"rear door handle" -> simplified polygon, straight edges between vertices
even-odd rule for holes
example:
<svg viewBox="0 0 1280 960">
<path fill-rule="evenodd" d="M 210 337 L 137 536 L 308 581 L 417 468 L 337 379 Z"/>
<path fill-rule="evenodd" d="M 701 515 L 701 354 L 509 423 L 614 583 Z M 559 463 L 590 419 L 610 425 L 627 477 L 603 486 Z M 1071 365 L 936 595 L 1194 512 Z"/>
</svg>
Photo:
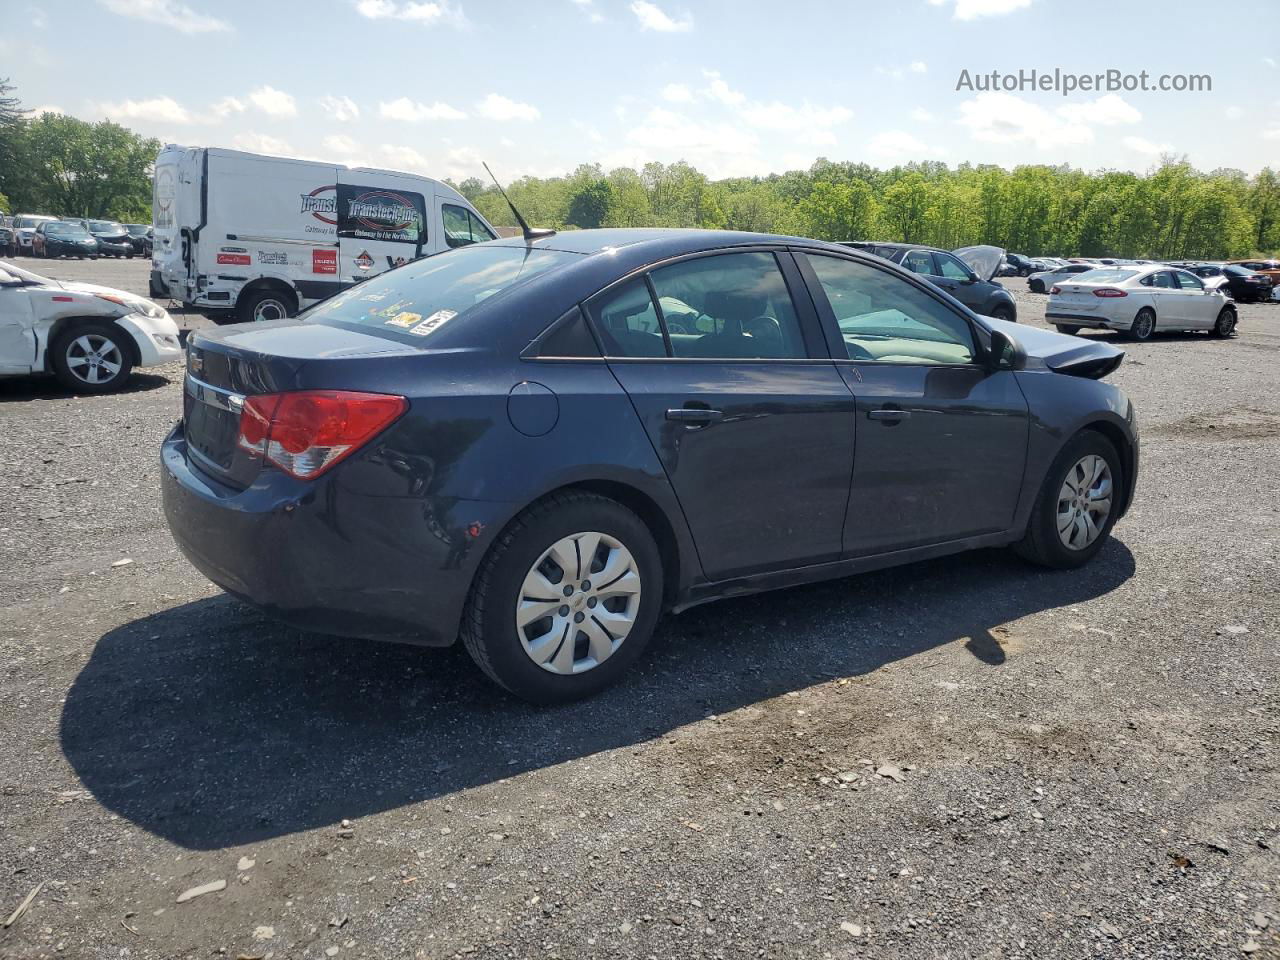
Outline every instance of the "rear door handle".
<svg viewBox="0 0 1280 960">
<path fill-rule="evenodd" d="M 910 411 L 890 408 L 882 408 L 870 410 L 867 415 L 869 419 L 876 420 L 894 422 L 910 418 Z"/>
<path fill-rule="evenodd" d="M 666 419 L 681 422 L 693 424 L 706 424 L 717 421 L 723 418 L 723 412 L 719 410 L 700 408 L 685 407 L 666 410 Z"/>
</svg>

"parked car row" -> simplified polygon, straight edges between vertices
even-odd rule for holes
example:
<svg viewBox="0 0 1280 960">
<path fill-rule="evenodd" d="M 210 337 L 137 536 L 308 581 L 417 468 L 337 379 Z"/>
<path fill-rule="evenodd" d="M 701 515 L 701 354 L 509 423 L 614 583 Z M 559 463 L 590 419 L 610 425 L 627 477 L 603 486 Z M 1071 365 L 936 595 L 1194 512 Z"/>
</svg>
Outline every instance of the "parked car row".
<svg viewBox="0 0 1280 960">
<path fill-rule="evenodd" d="M 152 226 L 145 224 L 121 224 L 113 221 L 73 217 L 57 218 L 45 215 L 19 214 L 10 218 L 0 218 L 0 256 L 18 257 L 24 255 L 43 258 L 74 257 L 95 259 L 100 256 L 124 257 L 150 256 L 152 251 Z"/>
<path fill-rule="evenodd" d="M 949 252 L 931 247 L 901 243 L 858 241 L 842 241 L 841 245 L 865 251 L 888 260 L 924 277 L 978 314 L 1009 322 L 1017 322 L 1016 305 L 1011 294 L 993 278 L 1000 268 L 1004 254 L 997 247 L 968 247 Z"/>
</svg>

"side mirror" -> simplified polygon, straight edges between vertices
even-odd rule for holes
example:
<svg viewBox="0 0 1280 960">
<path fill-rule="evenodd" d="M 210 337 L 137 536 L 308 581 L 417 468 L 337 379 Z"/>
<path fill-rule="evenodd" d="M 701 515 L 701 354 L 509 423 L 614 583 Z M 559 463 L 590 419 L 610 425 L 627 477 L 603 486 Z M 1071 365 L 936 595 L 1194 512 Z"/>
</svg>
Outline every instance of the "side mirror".
<svg viewBox="0 0 1280 960">
<path fill-rule="evenodd" d="M 986 366 L 989 371 L 1003 370 L 1018 370 L 1024 367 L 1026 359 L 1025 349 L 1013 337 L 1001 330 L 991 329 L 990 334 L 990 347 L 986 359 Z"/>
</svg>

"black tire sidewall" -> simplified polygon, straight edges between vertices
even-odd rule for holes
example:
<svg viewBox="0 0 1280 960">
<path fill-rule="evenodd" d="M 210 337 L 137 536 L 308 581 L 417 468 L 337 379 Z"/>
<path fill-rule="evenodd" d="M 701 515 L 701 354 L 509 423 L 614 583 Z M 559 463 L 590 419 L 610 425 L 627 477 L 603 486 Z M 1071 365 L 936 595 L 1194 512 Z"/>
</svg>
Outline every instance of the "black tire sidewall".
<svg viewBox="0 0 1280 960">
<path fill-rule="evenodd" d="M 95 322 L 76 325 L 60 333 L 51 346 L 51 363 L 55 374 L 66 389 L 85 394 L 101 394 L 118 390 L 130 377 L 133 367 L 132 351 L 134 346 L 130 341 L 129 334 L 112 322 Z M 66 361 L 66 349 L 73 340 L 88 333 L 93 333 L 109 338 L 116 346 L 122 357 L 121 370 L 110 380 L 97 385 L 84 382 L 71 371 Z"/>
<path fill-rule="evenodd" d="M 1233 310 L 1229 308 L 1224 308 L 1220 312 L 1211 333 L 1220 338 L 1228 338 L 1234 334 L 1236 324 L 1238 323 L 1238 318 Z M 1224 333 L 1222 330 L 1223 317 L 1231 316 L 1230 329 Z"/>
<path fill-rule="evenodd" d="M 1149 340 L 1154 336 L 1156 328 L 1156 317 L 1154 313 L 1150 308 L 1144 307 L 1139 311 L 1130 327 L 1129 334 L 1130 338 L 1139 342 L 1144 342 Z M 1140 336 L 1137 332 L 1139 323 L 1142 317 L 1150 315 L 1152 322 L 1150 332 L 1145 336 Z"/>
<path fill-rule="evenodd" d="M 1036 538 L 1041 548 L 1040 561 L 1054 567 L 1071 568 L 1082 566 L 1094 557 L 1104 546 L 1116 521 L 1121 504 L 1120 498 L 1125 487 L 1123 465 L 1118 452 L 1110 440 L 1094 430 L 1085 430 L 1073 437 L 1058 454 L 1046 475 L 1043 487 L 1030 522 L 1039 526 Z M 1058 495 L 1069 469 L 1089 453 L 1104 457 L 1111 469 L 1113 485 L 1112 507 L 1099 537 L 1083 550 L 1071 550 L 1061 543 L 1057 530 L 1057 511 Z"/>
<path fill-rule="evenodd" d="M 1055 326 L 1056 331 L 1065 335 L 1076 335 L 1081 328 L 1078 326 L 1063 324 L 1059 324 Z"/>
<path fill-rule="evenodd" d="M 495 560 L 487 580 L 479 633 L 490 671 L 505 688 L 523 699 L 542 704 L 567 702 L 590 696 L 616 682 L 646 649 L 662 607 L 663 573 L 659 551 L 649 530 L 635 514 L 620 505 L 600 497 L 588 497 L 533 514 Z M 586 531 L 598 531 L 617 538 L 630 552 L 639 569 L 642 586 L 640 609 L 635 623 L 619 649 L 602 664 L 581 674 L 569 676 L 550 673 L 533 662 L 523 648 L 514 623 L 515 603 L 526 575 L 542 553 L 561 538 Z"/>
<path fill-rule="evenodd" d="M 297 312 L 296 303 L 294 303 L 291 296 L 270 289 L 264 290 L 252 291 L 246 299 L 237 302 L 235 313 L 239 322 L 254 322 L 254 315 L 260 303 L 265 300 L 276 300 L 284 304 L 286 316 L 294 316 Z"/>
</svg>

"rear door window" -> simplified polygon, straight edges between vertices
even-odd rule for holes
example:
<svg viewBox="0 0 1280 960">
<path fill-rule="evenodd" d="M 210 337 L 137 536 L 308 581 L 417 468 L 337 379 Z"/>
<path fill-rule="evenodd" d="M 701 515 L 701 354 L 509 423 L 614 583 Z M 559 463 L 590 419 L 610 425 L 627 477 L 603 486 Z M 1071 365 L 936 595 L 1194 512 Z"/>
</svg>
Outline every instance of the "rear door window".
<svg viewBox="0 0 1280 960">
<path fill-rule="evenodd" d="M 932 256 L 928 251 L 920 250 L 912 250 L 905 255 L 901 264 L 907 269 L 915 273 L 923 275 L 937 275 L 933 262 Z"/>
<path fill-rule="evenodd" d="M 947 254 L 935 253 L 934 257 L 939 267 L 939 275 L 948 279 L 963 281 L 970 279 L 970 272 L 954 257 Z"/>
<path fill-rule="evenodd" d="M 417 245 L 426 243 L 427 235 L 424 198 L 420 193 L 340 182 L 337 186 L 338 237 L 372 241 L 386 241 Z"/>
</svg>

